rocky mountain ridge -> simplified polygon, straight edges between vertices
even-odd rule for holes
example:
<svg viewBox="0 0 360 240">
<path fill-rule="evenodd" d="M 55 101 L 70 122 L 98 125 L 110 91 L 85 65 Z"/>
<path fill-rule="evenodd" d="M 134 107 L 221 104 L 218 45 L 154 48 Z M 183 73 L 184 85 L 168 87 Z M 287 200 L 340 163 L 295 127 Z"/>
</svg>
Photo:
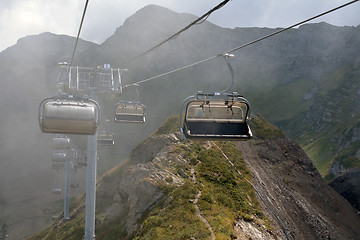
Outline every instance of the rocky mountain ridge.
<svg viewBox="0 0 360 240">
<path fill-rule="evenodd" d="M 133 150 L 130 160 L 103 176 L 98 183 L 97 200 L 97 239 L 230 239 L 356 239 L 359 233 L 360 218 L 352 207 L 338 194 L 322 180 L 321 176 L 301 148 L 260 117 L 252 127 L 257 137 L 251 141 L 230 143 L 220 142 L 199 142 L 185 141 L 180 133 L 154 134 Z M 49 229 L 31 239 L 75 239 L 83 230 L 83 215 L 74 210 L 70 221 L 63 223 L 60 219 Z M 231 190 L 234 183 L 239 195 Z M 209 225 L 204 224 L 199 216 L 203 217 Z M 243 160 L 247 165 L 242 165 Z"/>
<path fill-rule="evenodd" d="M 270 121 L 283 129 L 306 150 L 323 176 L 329 175 L 328 180 L 336 176 L 328 173 L 334 161 L 332 173 L 336 172 L 336 166 L 340 165 L 345 169 L 358 166 L 359 160 L 356 155 L 352 165 L 336 160 L 337 156 L 354 144 L 358 146 L 360 111 L 358 107 L 359 96 L 359 56 L 355 53 L 359 52 L 360 27 L 337 27 L 323 22 L 314 24 L 306 24 L 235 52 L 236 58 L 231 59 L 237 81 L 234 89 L 250 99 L 255 112 L 260 112 Z M 107 61 L 112 64 L 127 67 L 126 81 L 133 82 L 183 66 L 229 50 L 279 30 L 264 28 L 245 28 L 223 29 L 208 22 L 195 26 L 142 58 L 128 62 L 128 60 L 158 43 L 196 17 L 188 14 L 175 14 L 169 10 L 158 6 L 151 5 L 139 10 L 119 27 L 114 34 L 98 48 L 103 54 L 96 61 Z M 173 99 L 174 104 L 197 90 L 212 91 L 227 88 L 229 73 L 222 59 L 212 61 L 172 75 L 147 83 L 142 91 L 142 97 L 145 102 L 156 102 L 163 103 L 150 93 L 157 90 L 157 85 L 162 85 L 162 98 Z M 91 48 L 81 57 L 90 59 L 94 52 Z M 144 22 L 144 18 L 152 20 Z M 181 93 L 175 90 L 182 89 Z M 167 107 L 161 105 L 161 109 Z M 355 157 L 351 153 L 349 157 Z"/>
<path fill-rule="evenodd" d="M 358 168 L 354 168 L 356 169 L 351 169 L 344 172 L 338 177 L 328 184 L 346 199 L 348 200 L 355 209 L 357 209 L 359 215 L 360 209 L 360 169 Z"/>
</svg>

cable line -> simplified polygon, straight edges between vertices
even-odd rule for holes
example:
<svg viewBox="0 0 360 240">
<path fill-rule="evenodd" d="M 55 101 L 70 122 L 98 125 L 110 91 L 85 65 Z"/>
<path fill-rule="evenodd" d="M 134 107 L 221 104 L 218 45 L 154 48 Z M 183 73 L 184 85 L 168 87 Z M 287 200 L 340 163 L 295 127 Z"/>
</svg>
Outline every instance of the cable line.
<svg viewBox="0 0 360 240">
<path fill-rule="evenodd" d="M 218 57 L 223 56 L 229 53 L 231 53 L 251 45 L 271 37 L 281 33 L 290 29 L 320 17 L 328 14 L 335 11 L 359 1 L 360 1 L 360 0 L 356 0 L 352 1 L 332 9 L 307 19 L 292 25 L 288 27 L 275 32 L 245 44 L 232 49 L 223 53 L 218 54 L 214 56 L 207 58 L 179 68 L 145 79 L 125 86 L 126 87 L 135 86 L 133 85 L 144 83 L 148 81 L 168 75 L 194 66 L 214 59 Z"/>
<path fill-rule="evenodd" d="M 355 0 L 353 1 L 352 1 L 337 7 L 322 13 L 315 16 L 307 19 L 295 24 L 288 27 L 275 32 L 260 38 L 248 43 L 230 50 L 226 52 L 229 53 L 236 51 L 240 49 L 248 46 L 273 36 L 288 30 L 294 27 L 296 27 L 302 24 L 310 21 L 325 15 L 344 7 L 352 4 L 360 0 Z"/>
<path fill-rule="evenodd" d="M 74 58 L 77 46 L 80 34 L 84 20 L 88 4 L 89 0 L 86 0 L 85 6 L 84 8 L 82 17 L 78 32 L 75 45 L 73 51 L 71 59 L 69 66 L 69 70 L 70 72 L 70 68 L 72 65 Z"/>
<path fill-rule="evenodd" d="M 146 82 L 154 79 L 159 78 L 163 76 L 170 75 L 168 74 L 174 73 L 181 70 L 192 67 L 193 66 L 197 65 L 201 63 L 209 61 L 218 57 L 220 55 L 215 55 L 217 56 L 210 57 L 206 59 L 196 62 L 192 64 L 187 65 L 171 71 L 152 77 L 139 81 L 138 82 L 125 85 L 124 88 L 130 87 L 131 86 L 135 86 Z"/>
<path fill-rule="evenodd" d="M 225 0 L 212 9 L 207 12 L 197 19 L 176 33 L 166 39 L 148 50 L 142 53 L 131 59 L 124 64 L 134 61 L 139 58 L 143 56 L 156 49 L 165 43 L 176 38 L 177 37 L 182 33 L 189 29 L 190 28 L 194 25 L 203 23 L 213 12 L 221 8 L 227 4 L 230 0 Z"/>
</svg>

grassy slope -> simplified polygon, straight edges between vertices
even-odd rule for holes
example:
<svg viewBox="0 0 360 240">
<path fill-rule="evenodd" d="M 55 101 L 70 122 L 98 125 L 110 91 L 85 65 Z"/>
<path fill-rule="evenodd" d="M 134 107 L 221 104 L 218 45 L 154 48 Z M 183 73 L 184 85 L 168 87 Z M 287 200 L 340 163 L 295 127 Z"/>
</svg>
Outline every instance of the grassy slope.
<svg viewBox="0 0 360 240">
<path fill-rule="evenodd" d="M 198 204 L 205 217 L 213 228 L 217 239 L 228 239 L 233 234 L 232 229 L 232 224 L 239 218 L 266 220 L 259 209 L 259 205 L 256 200 L 254 191 L 244 178 L 236 173 L 235 168 L 230 165 L 218 149 L 214 147 L 207 149 L 201 146 L 199 142 L 189 142 L 178 146 L 174 151 L 186 158 L 191 165 L 183 166 L 186 173 L 190 175 L 189 167 L 193 166 L 196 172 L 198 183 L 194 184 L 190 178 L 186 180 L 185 184 L 180 187 L 174 188 L 170 185 L 163 186 L 168 194 L 166 198 L 158 206 L 148 213 L 137 236 L 138 239 L 189 239 L 193 237 L 196 239 L 209 239 L 210 233 L 197 216 L 194 206 L 191 202 L 200 189 L 202 194 Z M 240 154 L 233 144 L 228 142 L 222 142 L 218 144 L 229 158 L 246 178 L 250 179 L 250 174 L 246 167 Z"/>
<path fill-rule="evenodd" d="M 350 167 L 354 167 L 360 165 L 360 159 L 355 156 L 356 151 L 347 150 L 348 147 L 353 148 L 357 143 L 351 142 L 352 140 L 346 139 L 355 128 L 359 129 L 360 119 L 360 114 L 352 115 L 352 113 L 356 107 L 352 98 L 356 97 L 359 86 L 358 76 L 360 75 L 359 69 L 351 63 L 341 68 L 336 70 L 327 76 L 324 76 L 315 83 L 307 79 L 302 79 L 286 84 L 278 84 L 269 89 L 257 88 L 254 90 L 249 89 L 248 95 L 252 96 L 253 104 L 255 111 L 259 111 L 269 120 L 282 128 L 290 130 L 288 134 L 292 138 L 304 149 L 315 165 L 323 177 L 329 178 L 329 170 L 331 165 L 335 159 L 339 160 L 346 159 L 343 166 Z M 312 97 L 306 100 L 304 98 L 305 93 L 315 87 L 318 91 L 314 93 Z M 341 147 L 335 140 L 339 138 L 346 138 L 342 141 L 348 141 L 351 143 Z M 332 120 L 327 122 L 325 111 L 326 108 L 331 114 Z"/>
<path fill-rule="evenodd" d="M 245 165 L 240 153 L 231 142 L 219 142 L 218 145 L 235 165 L 235 167 L 231 166 L 218 149 L 214 147 L 208 149 L 204 148 L 202 142 L 190 141 L 177 146 L 172 150 L 177 154 L 183 156 L 189 163 L 190 165 L 176 166 L 176 169 L 185 171 L 190 176 L 190 168 L 194 167 L 198 183 L 194 184 L 190 178 L 186 180 L 185 184 L 180 187 L 175 187 L 167 184 L 163 186 L 168 196 L 157 206 L 146 214 L 141 228 L 136 237 L 138 239 L 189 239 L 193 237 L 196 239 L 209 239 L 210 233 L 205 226 L 196 215 L 196 212 L 192 202 L 199 190 L 203 192 L 197 204 L 205 217 L 213 228 L 217 239 L 228 239 L 233 234 L 232 225 L 236 219 L 246 219 L 250 221 L 255 221 L 262 222 L 266 220 L 260 210 L 259 205 L 256 200 L 254 191 L 244 178 L 235 172 L 237 168 L 247 179 L 250 179 L 250 174 Z M 172 117 L 160 127 L 156 134 L 167 134 L 177 130 L 178 118 Z M 263 132 L 267 132 L 267 136 L 275 130 L 268 126 Z M 262 118 L 255 121 L 260 127 Z"/>
<path fill-rule="evenodd" d="M 202 193 L 198 205 L 204 216 L 209 222 L 213 229 L 217 239 L 228 239 L 233 233 L 233 224 L 236 219 L 243 219 L 247 221 L 254 221 L 258 224 L 270 226 L 262 213 L 255 197 L 255 193 L 252 187 L 244 178 L 250 180 L 250 173 L 246 167 L 240 153 L 231 142 L 218 142 L 217 144 L 235 165 L 231 166 L 218 149 L 213 146 L 207 149 L 202 142 L 192 141 L 185 141 L 171 147 L 171 151 L 174 155 L 181 156 L 187 160 L 187 164 L 181 164 L 166 169 L 177 172 L 182 171 L 191 176 L 190 168 L 195 168 L 197 183 L 195 184 L 190 178 L 184 179 L 184 184 L 178 187 L 172 184 L 172 179 L 166 179 L 166 182 L 159 182 L 158 186 L 166 193 L 166 197 L 149 211 L 145 212 L 139 223 L 142 227 L 131 237 L 138 239 L 189 239 L 193 237 L 197 239 L 209 239 L 210 233 L 205 224 L 198 218 L 192 201 L 200 189 Z M 61 224 L 56 223 L 48 229 L 29 239 L 33 240 L 40 239 L 54 239 L 58 240 L 67 239 L 82 239 L 84 232 L 84 214 L 83 203 L 85 199 L 81 198 L 72 209 L 78 209 L 77 214 L 68 222 Z M 106 209 L 106 203 L 97 202 L 97 210 L 96 231 L 97 239 L 104 239 L 108 240 L 125 238 L 127 234 L 123 227 L 125 219 L 121 216 L 109 222 L 104 222 L 102 218 L 103 213 L 98 211 Z M 261 116 L 253 121 L 254 131 L 262 138 L 274 137 L 285 133 L 266 123 Z M 170 117 L 159 129 L 155 134 L 163 134 L 173 132 L 177 127 L 178 117 Z M 128 162 L 121 167 L 116 168 L 104 176 L 101 180 L 111 182 L 112 177 L 124 171 L 123 167 L 127 167 L 132 164 Z M 236 170 L 240 171 L 242 175 L 237 174 Z"/>
</svg>

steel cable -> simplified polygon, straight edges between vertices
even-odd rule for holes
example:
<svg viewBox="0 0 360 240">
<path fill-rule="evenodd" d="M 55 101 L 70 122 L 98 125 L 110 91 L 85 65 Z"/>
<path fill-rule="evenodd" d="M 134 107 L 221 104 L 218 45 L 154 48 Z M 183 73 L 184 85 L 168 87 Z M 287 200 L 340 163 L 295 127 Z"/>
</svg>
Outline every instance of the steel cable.
<svg viewBox="0 0 360 240">
<path fill-rule="evenodd" d="M 181 67 L 161 74 L 152 77 L 133 83 L 127 85 L 124 87 L 128 87 L 133 86 L 137 84 L 141 84 L 170 74 L 189 68 L 194 66 L 214 59 L 218 57 L 226 55 L 226 54 L 234 52 L 251 45 L 266 39 L 274 36 L 290 29 L 310 21 L 330 13 L 335 11 L 352 4 L 356 2 L 360 1 L 360 0 L 354 0 L 352 1 L 347 3 L 327 11 L 297 23 L 285 28 L 255 40 L 227 51 L 205 59 Z"/>
</svg>

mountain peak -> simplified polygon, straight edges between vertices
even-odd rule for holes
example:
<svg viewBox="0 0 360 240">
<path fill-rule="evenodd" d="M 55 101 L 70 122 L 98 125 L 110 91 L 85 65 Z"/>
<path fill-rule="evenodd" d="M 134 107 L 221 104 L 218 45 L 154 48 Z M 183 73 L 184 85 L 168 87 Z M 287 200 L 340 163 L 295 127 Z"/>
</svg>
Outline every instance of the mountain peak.
<svg viewBox="0 0 360 240">
<path fill-rule="evenodd" d="M 154 30 L 163 29 L 167 29 L 170 25 L 173 32 L 175 27 L 181 27 L 185 26 L 184 22 L 191 22 L 191 20 L 195 19 L 195 15 L 181 13 L 177 13 L 167 8 L 152 4 L 144 7 L 139 10 L 124 21 L 123 27 L 135 29 L 140 27 L 140 29 L 144 31 L 150 28 L 153 28 L 150 30 L 154 31 L 153 27 L 157 28 Z M 118 27 L 117 31 L 120 29 Z"/>
</svg>

